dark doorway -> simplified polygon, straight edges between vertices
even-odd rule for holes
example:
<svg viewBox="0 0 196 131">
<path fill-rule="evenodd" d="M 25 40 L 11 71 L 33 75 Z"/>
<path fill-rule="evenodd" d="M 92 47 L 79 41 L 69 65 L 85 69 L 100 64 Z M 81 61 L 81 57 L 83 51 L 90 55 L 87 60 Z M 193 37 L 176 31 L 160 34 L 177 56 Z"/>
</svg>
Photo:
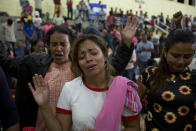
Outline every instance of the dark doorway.
<svg viewBox="0 0 196 131">
<path fill-rule="evenodd" d="M 184 3 L 184 0 L 176 0 L 180 3 Z"/>
</svg>

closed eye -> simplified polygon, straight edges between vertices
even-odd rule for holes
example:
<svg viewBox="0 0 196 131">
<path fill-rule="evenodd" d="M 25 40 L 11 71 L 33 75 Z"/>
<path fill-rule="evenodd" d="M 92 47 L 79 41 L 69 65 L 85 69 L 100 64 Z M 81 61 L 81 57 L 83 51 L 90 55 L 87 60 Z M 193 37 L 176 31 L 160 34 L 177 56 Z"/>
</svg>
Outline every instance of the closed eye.
<svg viewBox="0 0 196 131">
<path fill-rule="evenodd" d="M 185 60 L 186 59 L 188 59 L 194 56 L 191 54 L 187 54 L 189 55 L 184 55 Z"/>
</svg>

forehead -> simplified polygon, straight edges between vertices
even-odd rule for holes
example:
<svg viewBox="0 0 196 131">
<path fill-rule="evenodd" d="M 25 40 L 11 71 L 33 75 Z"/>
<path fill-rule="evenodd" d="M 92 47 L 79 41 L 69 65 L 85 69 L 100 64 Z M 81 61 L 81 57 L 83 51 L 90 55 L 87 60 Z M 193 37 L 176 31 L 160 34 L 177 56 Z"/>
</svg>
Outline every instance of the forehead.
<svg viewBox="0 0 196 131">
<path fill-rule="evenodd" d="M 80 44 L 78 48 L 78 51 L 81 52 L 85 50 L 92 50 L 90 49 L 102 50 L 100 48 L 94 41 L 90 40 L 86 40 Z"/>
<path fill-rule="evenodd" d="M 50 37 L 50 42 L 56 42 L 69 41 L 69 38 L 67 34 L 56 32 L 54 32 Z"/>
<path fill-rule="evenodd" d="M 194 44 L 190 43 L 184 43 L 180 42 L 175 44 L 169 49 L 169 52 L 180 54 L 188 54 L 193 53 L 194 49 L 193 51 L 193 46 L 192 45 Z"/>
</svg>

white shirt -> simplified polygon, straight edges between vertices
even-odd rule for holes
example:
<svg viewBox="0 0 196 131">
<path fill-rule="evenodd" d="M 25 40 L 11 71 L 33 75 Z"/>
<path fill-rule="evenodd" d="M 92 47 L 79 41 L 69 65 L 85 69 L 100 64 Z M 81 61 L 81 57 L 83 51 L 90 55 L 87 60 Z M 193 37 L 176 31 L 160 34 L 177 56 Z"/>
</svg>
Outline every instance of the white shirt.
<svg viewBox="0 0 196 131">
<path fill-rule="evenodd" d="M 99 19 L 103 21 L 106 20 L 106 12 L 104 10 L 100 10 L 99 15 Z"/>
<path fill-rule="evenodd" d="M 78 16 L 75 20 L 75 24 L 80 24 L 81 23 L 82 25 L 82 16 Z M 78 15 L 79 15 L 79 14 L 78 13 Z"/>
<path fill-rule="evenodd" d="M 56 25 L 61 25 L 65 22 L 64 21 L 63 17 L 56 17 L 53 19 L 53 23 Z"/>
<path fill-rule="evenodd" d="M 33 23 L 36 28 L 37 26 L 37 28 L 41 26 L 42 20 L 40 17 L 33 17 Z"/>
<path fill-rule="evenodd" d="M 61 111 L 59 112 L 63 113 L 68 114 L 72 114 L 72 123 L 73 121 L 72 130 L 75 131 L 80 131 L 86 129 L 94 129 L 95 124 L 95 120 L 104 103 L 104 100 L 106 96 L 107 92 L 107 90 L 99 89 L 95 89 L 85 86 L 83 82 L 82 81 L 81 77 L 78 77 L 73 80 L 69 82 L 65 83 L 65 84 L 60 95 L 57 105 L 57 113 L 59 108 Z M 129 110 L 125 107 L 122 115 L 128 117 L 133 117 L 137 115 L 137 113 L 129 112 Z M 96 91 L 98 90 L 103 90 L 101 91 Z M 119 122 L 119 126 L 120 128 L 120 124 Z"/>
<path fill-rule="evenodd" d="M 158 45 L 159 43 L 160 36 L 158 34 L 154 34 L 152 41 L 154 45 Z"/>
<path fill-rule="evenodd" d="M 9 27 L 7 23 L 4 24 L 2 24 L 4 33 L 4 40 L 10 42 L 16 42 L 15 34 L 14 29 L 14 23 L 10 26 Z"/>
</svg>

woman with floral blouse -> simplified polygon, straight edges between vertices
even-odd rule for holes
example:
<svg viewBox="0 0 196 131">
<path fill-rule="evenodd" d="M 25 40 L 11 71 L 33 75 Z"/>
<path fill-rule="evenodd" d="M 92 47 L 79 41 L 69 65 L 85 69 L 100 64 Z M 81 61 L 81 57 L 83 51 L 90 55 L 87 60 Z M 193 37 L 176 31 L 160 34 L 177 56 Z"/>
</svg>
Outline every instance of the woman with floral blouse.
<svg viewBox="0 0 196 131">
<path fill-rule="evenodd" d="M 146 128 L 146 131 L 196 131 L 196 81 L 195 83 L 196 77 L 196 70 L 192 70 L 187 67 L 191 62 L 194 55 L 193 45 L 195 41 L 195 38 L 192 32 L 180 29 L 176 29 L 169 34 L 166 40 L 160 60 L 159 67 L 150 67 L 145 70 L 140 76 L 138 80 L 139 88 L 138 92 L 141 98 L 141 100 L 146 93 L 147 95 L 148 104 L 147 107 Z"/>
</svg>

